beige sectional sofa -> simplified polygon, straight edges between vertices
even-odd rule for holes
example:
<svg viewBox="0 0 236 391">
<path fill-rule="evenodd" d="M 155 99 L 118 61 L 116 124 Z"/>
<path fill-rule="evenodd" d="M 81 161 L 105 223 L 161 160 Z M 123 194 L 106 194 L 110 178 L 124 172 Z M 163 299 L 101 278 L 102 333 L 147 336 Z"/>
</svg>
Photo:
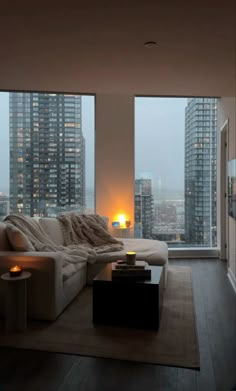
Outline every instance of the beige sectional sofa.
<svg viewBox="0 0 236 391">
<path fill-rule="evenodd" d="M 8 239 L 6 231 L 6 224 L 0 222 L 0 275 L 8 271 L 9 267 L 16 264 L 32 272 L 32 276 L 28 283 L 28 294 L 29 316 L 34 319 L 51 320 L 55 320 L 66 307 L 83 288 L 87 284 L 92 284 L 93 277 L 109 262 L 115 261 L 118 259 L 125 259 L 125 255 L 127 251 L 136 251 L 138 259 L 146 260 L 150 265 L 162 265 L 164 268 L 165 284 L 167 280 L 168 258 L 168 249 L 165 242 L 143 239 L 121 239 L 124 243 L 124 248 L 122 251 L 106 253 L 98 255 L 94 264 L 87 263 L 80 265 L 80 268 L 67 278 L 63 273 L 62 263 L 60 258 L 56 252 L 14 251 Z M 39 223 L 55 244 L 60 245 L 64 244 L 63 236 L 59 221 L 55 218 L 37 218 Z M 3 314 L 4 302 L 4 281 L 0 280 L 0 314 Z"/>
</svg>

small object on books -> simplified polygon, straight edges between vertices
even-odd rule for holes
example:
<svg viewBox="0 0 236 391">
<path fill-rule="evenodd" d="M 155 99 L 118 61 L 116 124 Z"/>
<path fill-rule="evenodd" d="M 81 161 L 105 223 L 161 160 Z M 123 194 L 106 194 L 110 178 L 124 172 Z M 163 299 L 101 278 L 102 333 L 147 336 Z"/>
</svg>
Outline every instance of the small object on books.
<svg viewBox="0 0 236 391">
<path fill-rule="evenodd" d="M 117 265 L 124 264 L 126 264 L 126 261 L 124 260 L 118 260 L 116 261 Z"/>
</svg>

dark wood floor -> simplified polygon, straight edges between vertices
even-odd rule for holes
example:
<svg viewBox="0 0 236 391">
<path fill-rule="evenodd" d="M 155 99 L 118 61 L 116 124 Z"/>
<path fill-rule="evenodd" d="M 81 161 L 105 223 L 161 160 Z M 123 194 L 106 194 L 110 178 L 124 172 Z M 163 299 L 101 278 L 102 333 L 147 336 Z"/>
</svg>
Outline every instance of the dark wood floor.
<svg viewBox="0 0 236 391">
<path fill-rule="evenodd" d="M 230 284 L 226 274 L 226 266 L 224 262 L 217 260 L 171 260 L 171 264 L 187 265 L 191 266 L 193 273 L 193 283 L 198 335 L 199 340 L 201 367 L 200 371 L 154 365 L 147 365 L 122 361 L 84 357 L 70 355 L 12 349 L 0 348 L 0 391 L 30 390 L 35 391 L 101 391 L 183 391 L 231 391 L 236 383 L 236 296 Z"/>
</svg>

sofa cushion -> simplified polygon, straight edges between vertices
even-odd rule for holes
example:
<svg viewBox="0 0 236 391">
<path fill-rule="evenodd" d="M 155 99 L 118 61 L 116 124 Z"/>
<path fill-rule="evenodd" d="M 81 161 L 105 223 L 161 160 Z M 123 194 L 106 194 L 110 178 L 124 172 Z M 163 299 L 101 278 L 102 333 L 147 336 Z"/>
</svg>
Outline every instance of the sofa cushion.
<svg viewBox="0 0 236 391">
<path fill-rule="evenodd" d="M 2 223 L 0 223 L 0 251 L 7 251 L 12 250 L 12 248 L 7 236 L 6 229 L 6 224 Z"/>
<path fill-rule="evenodd" d="M 31 251 L 35 251 L 35 249 L 33 245 L 31 243 L 27 236 L 16 227 L 10 224 L 6 224 L 6 230 L 7 236 L 12 247 L 15 251 L 24 252 Z"/>
<path fill-rule="evenodd" d="M 119 259 L 126 259 L 126 252 L 131 251 L 136 251 L 136 260 L 144 260 L 151 265 L 163 265 L 167 262 L 168 258 L 168 248 L 166 243 L 162 241 L 147 239 L 128 239 L 122 238 L 124 245 L 124 250 L 120 251 L 98 254 L 96 258 L 96 262 L 100 262 L 102 263 L 107 262 L 111 262 L 115 261 Z"/>
<path fill-rule="evenodd" d="M 62 269 L 63 282 L 70 278 L 76 273 L 80 270 L 86 267 L 86 262 L 82 262 L 84 263 L 69 263 L 65 265 Z"/>
<path fill-rule="evenodd" d="M 40 225 L 43 229 L 49 236 L 52 241 L 57 245 L 64 245 L 64 240 L 62 231 L 60 225 L 59 221 L 55 218 L 48 218 L 44 217 L 39 219 L 39 223 Z"/>
</svg>

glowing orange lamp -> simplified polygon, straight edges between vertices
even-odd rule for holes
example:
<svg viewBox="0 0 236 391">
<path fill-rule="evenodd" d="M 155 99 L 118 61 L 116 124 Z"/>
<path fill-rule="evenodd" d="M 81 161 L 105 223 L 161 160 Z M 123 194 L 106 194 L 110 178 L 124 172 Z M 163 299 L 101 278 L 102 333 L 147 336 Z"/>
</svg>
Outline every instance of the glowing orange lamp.
<svg viewBox="0 0 236 391">
<path fill-rule="evenodd" d="M 125 228 L 125 224 L 126 218 L 124 214 L 119 214 L 117 220 L 118 220 L 120 224 L 120 228 Z"/>
</svg>

